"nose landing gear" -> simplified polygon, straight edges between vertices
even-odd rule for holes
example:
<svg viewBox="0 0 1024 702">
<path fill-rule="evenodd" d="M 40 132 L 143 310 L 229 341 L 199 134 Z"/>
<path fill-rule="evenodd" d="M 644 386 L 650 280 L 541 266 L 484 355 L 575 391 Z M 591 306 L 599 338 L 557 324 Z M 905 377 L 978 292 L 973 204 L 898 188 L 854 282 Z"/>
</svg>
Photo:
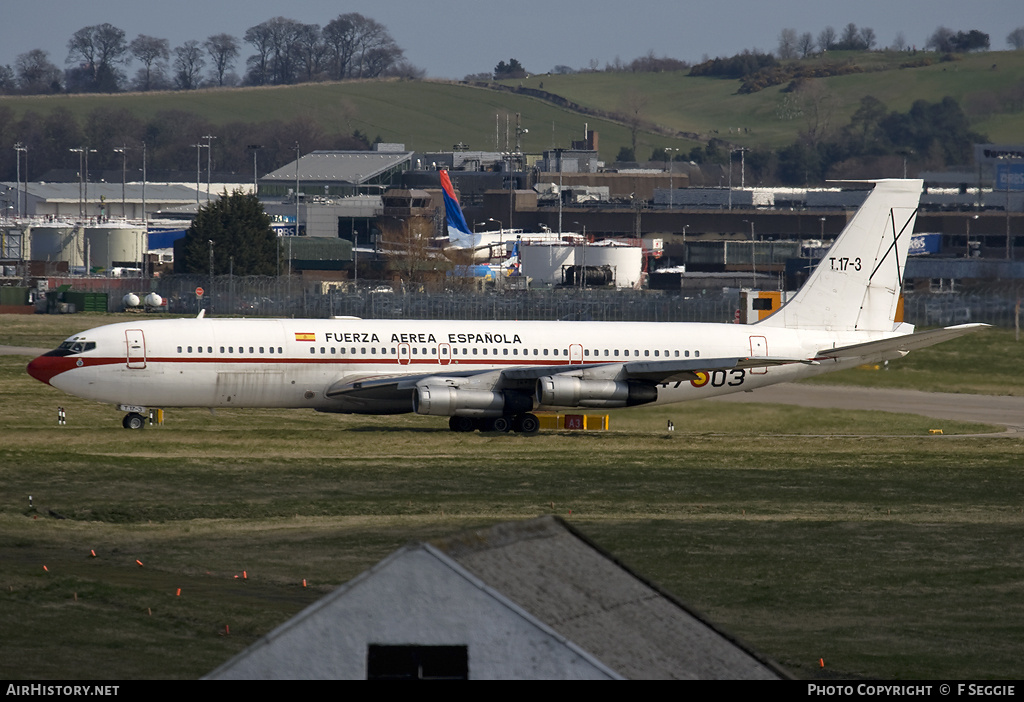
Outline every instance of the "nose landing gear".
<svg viewBox="0 0 1024 702">
<path fill-rule="evenodd" d="M 138 430 L 144 428 L 146 423 L 145 417 L 137 412 L 131 412 L 126 414 L 122 421 L 122 426 L 126 429 Z"/>
</svg>

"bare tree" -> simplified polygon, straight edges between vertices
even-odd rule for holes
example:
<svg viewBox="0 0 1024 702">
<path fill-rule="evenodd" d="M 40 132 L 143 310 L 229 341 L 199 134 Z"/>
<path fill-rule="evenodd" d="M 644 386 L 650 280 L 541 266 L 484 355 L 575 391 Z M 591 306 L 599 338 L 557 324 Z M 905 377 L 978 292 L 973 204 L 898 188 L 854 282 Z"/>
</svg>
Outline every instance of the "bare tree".
<svg viewBox="0 0 1024 702">
<path fill-rule="evenodd" d="M 213 74 L 217 81 L 217 86 L 223 86 L 225 73 L 233 64 L 239 53 L 240 48 L 237 39 L 233 36 L 225 33 L 221 33 L 207 38 L 203 45 L 213 64 Z"/>
<path fill-rule="evenodd" d="M 623 95 L 619 104 L 619 114 L 630 130 L 631 136 L 632 153 L 637 154 L 637 142 L 638 132 L 643 122 L 649 100 L 648 96 L 630 87 Z"/>
<path fill-rule="evenodd" d="M 856 24 L 851 22 L 844 27 L 839 44 L 839 48 L 846 50 L 854 50 L 861 47 L 860 32 Z"/>
<path fill-rule="evenodd" d="M 1008 34 L 1007 39 L 1007 43 L 1015 50 L 1020 50 L 1024 49 L 1024 26 L 1015 29 Z"/>
<path fill-rule="evenodd" d="M 809 32 L 805 32 L 798 38 L 797 48 L 802 58 L 806 58 L 812 54 L 813 54 L 816 47 L 812 34 Z"/>
<path fill-rule="evenodd" d="M 205 65 L 202 49 L 198 41 L 190 40 L 183 45 L 175 49 L 175 59 L 174 64 L 176 85 L 183 90 L 190 90 L 198 87 L 202 69 Z"/>
<path fill-rule="evenodd" d="M 908 45 L 903 31 L 898 31 L 890 48 L 896 51 L 905 51 Z"/>
<path fill-rule="evenodd" d="M 68 42 L 68 53 L 67 63 L 79 62 L 82 69 L 92 79 L 84 87 L 89 90 L 114 92 L 120 89 L 121 76 L 115 66 L 123 61 L 128 50 L 124 31 L 108 23 L 81 28 L 77 31 Z"/>
<path fill-rule="evenodd" d="M 778 58 L 783 60 L 796 58 L 797 54 L 797 48 L 798 38 L 796 30 L 791 28 L 785 28 L 780 33 L 778 43 Z"/>
<path fill-rule="evenodd" d="M 317 24 L 303 24 L 298 27 L 294 39 L 299 73 L 303 81 L 313 81 L 321 78 L 326 69 L 327 55 L 327 48 L 323 41 L 321 27 Z"/>
<path fill-rule="evenodd" d="M 805 128 L 803 134 L 805 141 L 812 146 L 817 144 L 823 140 L 827 134 L 836 105 L 835 95 L 829 91 L 820 80 L 809 80 L 801 83 L 796 92 L 795 98 L 799 112 L 804 119 Z"/>
<path fill-rule="evenodd" d="M 263 85 L 270 82 L 270 66 L 273 47 L 273 43 L 270 29 L 265 22 L 249 28 L 244 35 L 244 40 L 256 49 L 257 54 L 248 58 L 247 63 L 249 70 L 249 82 L 256 85 Z"/>
<path fill-rule="evenodd" d="M 155 65 L 159 71 L 161 65 L 170 59 L 169 44 L 168 40 L 140 34 L 129 44 L 129 50 L 134 57 L 144 65 L 140 75 L 144 76 L 143 80 L 139 86 L 143 91 L 150 91 L 153 86 L 153 70 Z"/>
<path fill-rule="evenodd" d="M 878 40 L 873 29 L 869 27 L 864 27 L 860 29 L 859 38 L 861 45 L 864 50 L 869 50 L 873 49 Z"/>
<path fill-rule="evenodd" d="M 817 42 L 818 46 L 821 51 L 828 51 L 834 49 L 836 44 L 837 36 L 835 29 L 831 26 L 827 26 L 819 33 Z"/>
<path fill-rule="evenodd" d="M 273 83 L 277 85 L 290 84 L 295 81 L 296 62 L 296 39 L 302 25 L 297 21 L 280 16 L 264 22 L 269 28 L 273 54 L 272 63 Z"/>
<path fill-rule="evenodd" d="M 385 26 L 374 20 L 357 13 L 348 13 L 339 16 L 327 24 L 323 30 L 323 39 L 328 51 L 331 77 L 336 79 L 374 77 L 384 74 L 392 65 L 401 61 L 404 52 L 398 46 L 388 32 Z"/>
<path fill-rule="evenodd" d="M 22 93 L 37 94 L 59 92 L 61 84 L 61 70 L 49 60 L 48 52 L 39 49 L 35 49 L 17 56 L 14 68 L 16 73 L 18 85 Z"/>
</svg>

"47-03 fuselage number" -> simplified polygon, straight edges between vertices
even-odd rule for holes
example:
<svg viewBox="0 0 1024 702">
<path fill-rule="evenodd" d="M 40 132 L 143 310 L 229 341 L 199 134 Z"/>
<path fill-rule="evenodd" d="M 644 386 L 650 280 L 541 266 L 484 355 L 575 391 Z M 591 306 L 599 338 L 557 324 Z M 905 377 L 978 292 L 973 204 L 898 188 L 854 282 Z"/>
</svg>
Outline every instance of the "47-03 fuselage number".
<svg viewBox="0 0 1024 702">
<path fill-rule="evenodd" d="M 733 369 L 729 371 L 721 370 L 717 370 L 709 372 L 696 372 L 697 377 L 689 381 L 693 387 L 703 387 L 707 385 L 714 387 L 733 386 L 738 386 L 743 383 L 746 373 L 745 369 Z M 682 380 L 674 384 L 675 389 L 681 386 Z M 663 387 L 668 387 L 668 384 L 663 384 Z"/>
</svg>

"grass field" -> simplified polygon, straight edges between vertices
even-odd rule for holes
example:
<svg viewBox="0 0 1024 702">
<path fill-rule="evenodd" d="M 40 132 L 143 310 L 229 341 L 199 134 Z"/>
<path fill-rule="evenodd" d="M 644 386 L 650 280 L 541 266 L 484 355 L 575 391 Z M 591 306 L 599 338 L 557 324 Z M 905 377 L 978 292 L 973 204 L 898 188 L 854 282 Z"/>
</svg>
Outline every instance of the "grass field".
<svg viewBox="0 0 1024 702">
<path fill-rule="evenodd" d="M 144 121 L 165 110 L 190 111 L 218 126 L 277 120 L 286 122 L 300 115 L 315 122 L 325 134 L 350 134 L 355 130 L 420 151 L 445 150 L 462 141 L 474 149 L 505 149 L 505 116 L 520 113 L 527 132 L 522 138 L 523 151 L 535 153 L 584 137 L 584 124 L 600 133 L 600 158 L 612 162 L 621 147 L 631 145 L 631 136 L 624 124 L 566 110 L 532 97 L 442 81 L 404 81 L 391 80 L 306 84 L 289 86 L 114 95 L 2 96 L 0 106 L 9 107 L 17 120 L 30 110 L 42 116 L 63 107 L 83 121 L 95 108 L 127 108 Z M 627 112 L 627 95 L 642 96 L 641 119 L 668 130 L 698 134 L 703 142 L 714 136 L 743 146 L 776 148 L 792 143 L 807 126 L 803 119 L 781 108 L 787 97 L 784 84 L 746 95 L 737 94 L 741 81 L 690 77 L 683 71 L 663 73 L 582 73 L 569 75 L 535 74 L 506 84 L 544 90 L 605 114 Z M 1001 111 L 990 106 L 1020 101 L 1012 96 L 1024 76 L 1024 52 L 1005 51 L 966 55 L 954 62 L 941 62 L 936 54 L 911 56 L 889 52 L 838 52 L 817 61 L 854 61 L 866 72 L 820 79 L 829 97 L 828 122 L 835 130 L 845 125 L 866 94 L 882 100 L 890 111 L 906 112 L 915 100 L 938 102 L 947 95 L 956 98 L 965 110 L 981 104 L 971 128 L 998 143 L 1016 143 L 1024 125 L 1024 110 Z M 697 142 L 642 131 L 638 136 L 638 156 L 646 159 L 653 148 L 677 148 L 687 153 Z M 899 69 L 901 63 L 930 56 L 933 65 Z M 500 115 L 499 145 L 495 147 L 495 114 Z"/>
<path fill-rule="evenodd" d="M 171 410 L 165 426 L 127 433 L 112 408 L 71 398 L 24 375 L 25 356 L 0 356 L 0 630 L 0 678 L 197 678 L 307 605 L 409 541 L 429 539 L 463 529 L 548 513 L 559 514 L 632 567 L 801 677 L 942 678 L 1019 678 L 1024 672 L 1019 653 L 1024 639 L 1024 484 L 1020 469 L 1023 439 L 956 436 L 978 431 L 978 425 L 946 423 L 941 438 L 926 434 L 933 421 L 913 416 L 703 403 L 615 412 L 609 433 L 520 435 L 451 434 L 442 418 L 330 416 L 301 411 L 239 410 Z M 50 347 L 72 332 L 111 320 L 105 315 L 0 318 L 0 343 Z M 1006 332 L 984 332 L 946 361 L 964 369 L 944 389 L 974 391 L 986 375 L 985 363 L 1016 348 Z M 56 406 L 67 408 L 68 426 L 56 425 Z M 895 365 L 868 378 L 903 374 Z M 926 361 L 939 348 L 910 355 Z M 676 432 L 664 432 L 666 418 L 674 419 Z"/>
</svg>

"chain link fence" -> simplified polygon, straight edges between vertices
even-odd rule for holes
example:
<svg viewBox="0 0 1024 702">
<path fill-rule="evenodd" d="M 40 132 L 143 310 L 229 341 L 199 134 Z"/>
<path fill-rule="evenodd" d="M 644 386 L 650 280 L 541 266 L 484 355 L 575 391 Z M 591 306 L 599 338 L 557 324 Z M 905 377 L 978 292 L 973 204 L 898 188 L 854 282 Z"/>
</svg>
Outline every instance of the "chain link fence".
<svg viewBox="0 0 1024 702">
<path fill-rule="evenodd" d="M 153 290 L 162 296 L 170 313 L 196 315 L 202 307 L 213 315 L 312 318 L 347 316 L 374 319 L 537 320 L 686 322 L 732 322 L 740 305 L 739 289 L 731 288 L 686 293 L 652 290 L 616 290 L 568 288 L 456 290 L 436 291 L 413 289 L 388 281 L 308 283 L 299 276 L 266 277 L 209 276 L 171 276 L 145 281 L 138 279 L 90 280 L 89 290 L 109 293 L 109 311 L 123 310 L 122 298 L 128 291 L 143 295 Z M 918 326 L 929 327 L 981 322 L 1011 329 L 1017 323 L 1019 301 L 1024 295 L 1024 285 L 1014 281 L 997 281 L 955 291 L 915 291 L 904 294 L 904 320 Z M 199 287 L 204 291 L 201 299 L 195 294 Z"/>
</svg>

